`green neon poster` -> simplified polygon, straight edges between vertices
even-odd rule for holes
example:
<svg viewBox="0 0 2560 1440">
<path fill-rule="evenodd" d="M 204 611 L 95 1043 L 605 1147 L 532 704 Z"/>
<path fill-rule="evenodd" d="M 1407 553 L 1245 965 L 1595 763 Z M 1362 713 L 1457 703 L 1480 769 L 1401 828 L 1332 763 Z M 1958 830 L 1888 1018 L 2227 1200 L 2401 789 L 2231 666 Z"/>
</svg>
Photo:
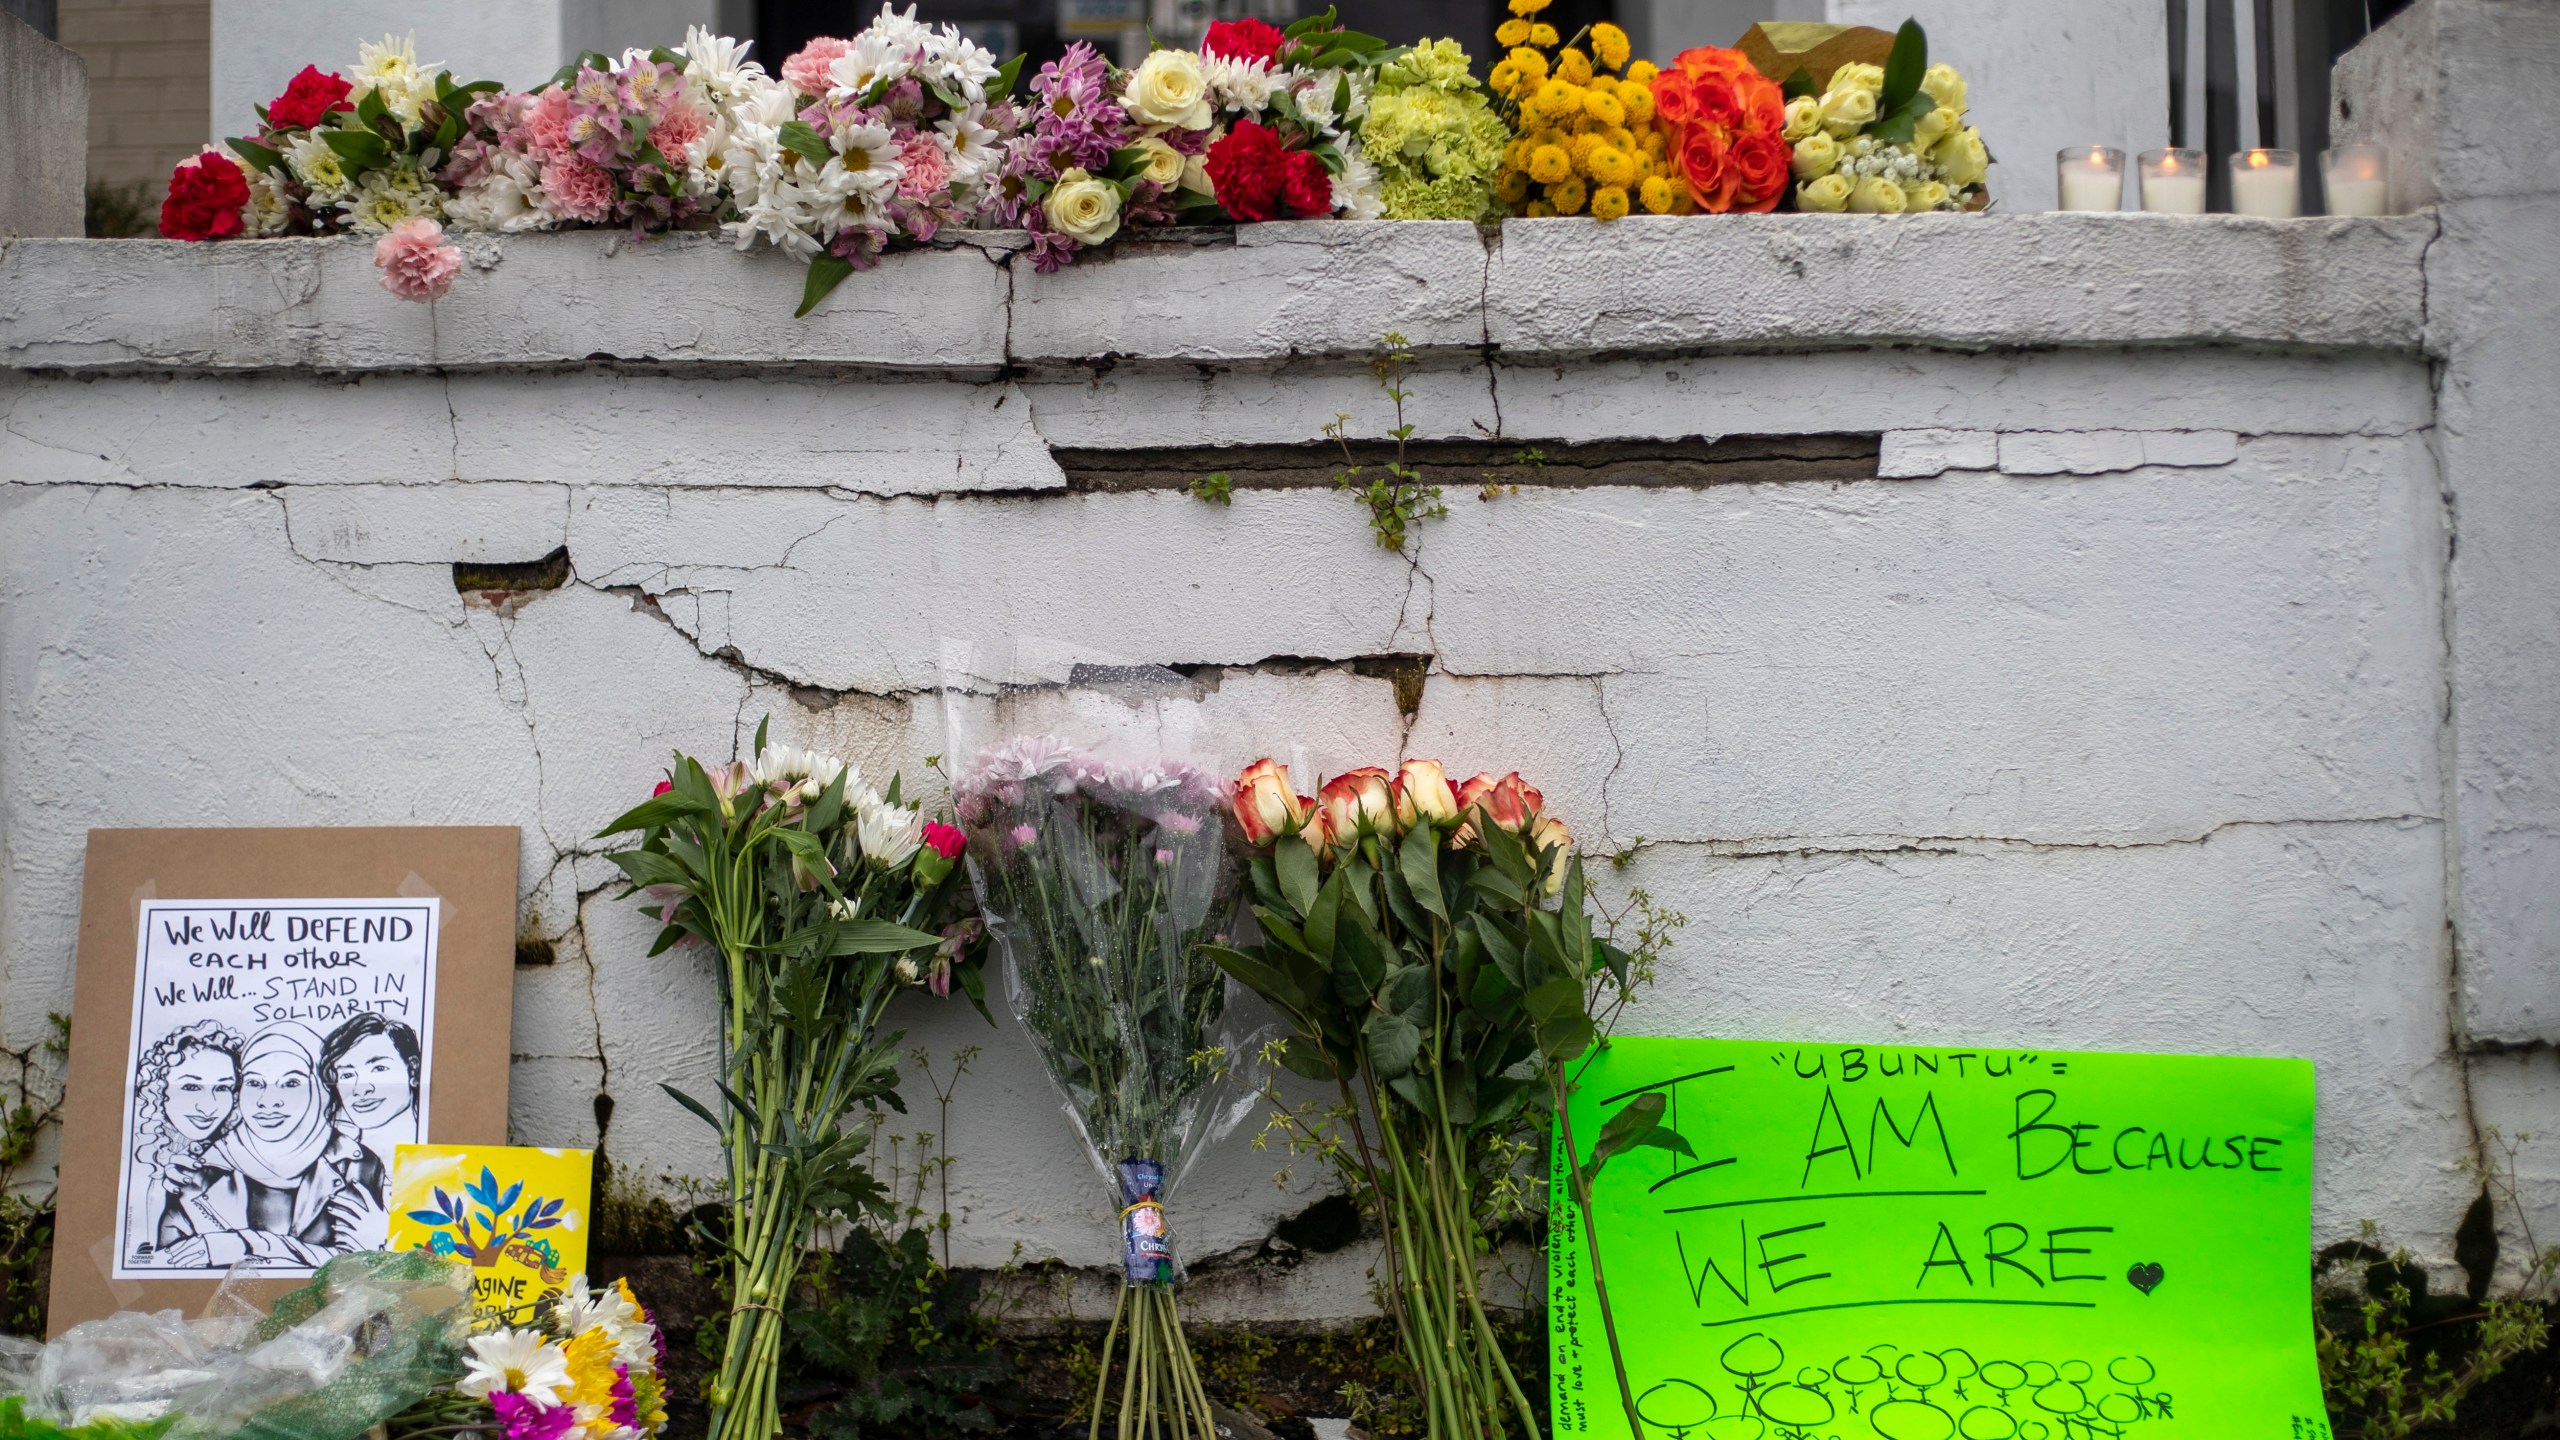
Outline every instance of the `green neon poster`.
<svg viewBox="0 0 2560 1440">
<path fill-rule="evenodd" d="M 1586 1155 L 1606 1118 L 1648 1091 L 1667 1097 L 1665 1119 L 1694 1153 L 1647 1147 L 1620 1154 L 1603 1168 L 1593 1194 L 1604 1275 L 1646 1440 L 2330 1440 L 2310 1340 L 2309 1220 L 2314 1088 L 2310 1062 L 2279 1059 L 1623 1038 L 1589 1060 L 1572 1111 Z M 1596 1305 L 1587 1241 L 1557 1151 L 1549 1291 L 1555 1435 L 1623 1440 L 1630 1431 Z"/>
</svg>

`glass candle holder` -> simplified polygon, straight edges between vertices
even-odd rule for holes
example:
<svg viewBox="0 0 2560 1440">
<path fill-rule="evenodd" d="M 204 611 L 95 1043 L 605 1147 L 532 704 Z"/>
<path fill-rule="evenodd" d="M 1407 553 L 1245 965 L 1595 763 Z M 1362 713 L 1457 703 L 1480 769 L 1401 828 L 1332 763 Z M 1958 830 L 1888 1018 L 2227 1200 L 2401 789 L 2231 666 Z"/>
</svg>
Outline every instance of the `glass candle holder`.
<svg viewBox="0 0 2560 1440">
<path fill-rule="evenodd" d="M 2149 213 L 2200 215 L 2206 210 L 2206 158 L 2203 151 L 2189 148 L 2170 148 L 2145 151 L 2138 158 L 2142 210 Z"/>
<path fill-rule="evenodd" d="M 2323 187 L 2328 213 L 2339 216 L 2381 216 L 2389 214 L 2389 158 L 2387 150 L 2378 145 L 2359 144 L 2338 146 L 2323 152 Z"/>
<path fill-rule="evenodd" d="M 2298 154 L 2291 150 L 2259 148 L 2234 153 L 2230 159 L 2232 209 L 2235 214 L 2265 218 L 2294 218 L 2300 214 L 2300 167 Z"/>
<path fill-rule="evenodd" d="M 2057 193 L 2061 212 L 2110 212 L 2122 209 L 2124 152 L 2111 147 L 2093 146 L 2061 150 L 2057 156 Z"/>
</svg>

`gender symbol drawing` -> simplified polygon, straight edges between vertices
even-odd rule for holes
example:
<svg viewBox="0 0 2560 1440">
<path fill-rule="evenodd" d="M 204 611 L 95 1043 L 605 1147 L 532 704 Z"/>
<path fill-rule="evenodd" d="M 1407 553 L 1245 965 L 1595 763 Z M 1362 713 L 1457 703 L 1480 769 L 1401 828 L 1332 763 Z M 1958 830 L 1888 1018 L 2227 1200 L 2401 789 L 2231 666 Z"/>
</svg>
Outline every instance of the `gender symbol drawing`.
<svg viewBox="0 0 2560 1440">
<path fill-rule="evenodd" d="M 115 1269 L 116 1279 L 220 1277 L 242 1262 L 281 1276 L 306 1275 L 335 1254 L 385 1245 L 387 1184 L 394 1146 L 425 1136 L 438 910 L 435 898 L 347 901 L 145 901 L 141 909 Z"/>
</svg>

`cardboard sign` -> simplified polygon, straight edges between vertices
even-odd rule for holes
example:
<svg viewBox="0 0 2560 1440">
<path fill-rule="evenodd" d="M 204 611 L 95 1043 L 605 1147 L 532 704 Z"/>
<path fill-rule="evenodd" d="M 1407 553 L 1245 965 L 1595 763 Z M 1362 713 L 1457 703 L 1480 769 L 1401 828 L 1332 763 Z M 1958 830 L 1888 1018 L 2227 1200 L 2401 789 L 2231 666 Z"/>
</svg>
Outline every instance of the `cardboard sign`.
<svg viewBox="0 0 2560 1440">
<path fill-rule="evenodd" d="M 2303 1060 L 1627 1038 L 1597 1054 L 1582 1073 L 1572 1117 L 1586 1156 L 1606 1117 L 1649 1090 L 1668 1096 L 1666 1118 L 1696 1153 L 1644 1148 L 1611 1160 L 1597 1182 L 1594 1210 L 1616 1326 L 1648 1440 L 2087 1440 L 2096 1436 L 2154 1440 L 2327 1440 L 2328 1428 L 2310 1340 L 2309 1215 L 2313 1125 L 2313 1068 Z M 1549 1260 L 1555 1435 L 1627 1438 L 1629 1431 L 1597 1310 L 1580 1213 L 1570 1202 L 1560 1149 Z"/>
<path fill-rule="evenodd" d="M 120 1309 L 199 1308 L 236 1263 L 274 1279 L 252 1298 L 271 1299 L 336 1254 L 385 1243 L 392 1159 L 401 1142 L 503 1140 L 510 1045 L 518 835 L 511 827 L 91 831 L 84 883 L 49 1323 L 52 1332 Z"/>
<path fill-rule="evenodd" d="M 526 1147 L 403 1144 L 398 1150 L 392 1188 L 389 1249 L 418 1250 L 471 1264 L 475 1330 L 532 1324 L 542 1303 L 560 1295 L 569 1279 L 586 1271 L 593 1164 L 593 1151 Z"/>
</svg>

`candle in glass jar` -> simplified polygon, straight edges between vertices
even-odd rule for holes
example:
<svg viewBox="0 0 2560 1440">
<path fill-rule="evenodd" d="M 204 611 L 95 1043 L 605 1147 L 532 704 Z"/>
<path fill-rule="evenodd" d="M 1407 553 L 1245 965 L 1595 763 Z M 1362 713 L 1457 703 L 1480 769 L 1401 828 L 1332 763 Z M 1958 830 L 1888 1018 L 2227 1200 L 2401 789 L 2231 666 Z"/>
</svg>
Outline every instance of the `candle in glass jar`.
<svg viewBox="0 0 2560 1440">
<path fill-rule="evenodd" d="M 2202 215 L 2206 207 L 2205 153 L 2196 149 L 2177 148 L 2146 151 L 2138 158 L 2142 208 L 2151 213 Z"/>
<path fill-rule="evenodd" d="M 2064 211 L 2119 211 L 2123 189 L 2123 151 L 2107 147 L 2095 146 L 2063 150 L 2057 155 L 2059 208 Z"/>
<path fill-rule="evenodd" d="M 2299 215 L 2299 161 L 2294 151 L 2261 148 L 2235 153 L 2231 158 L 2232 209 L 2236 214 L 2266 218 L 2293 218 Z"/>
<path fill-rule="evenodd" d="M 2381 216 L 2389 213 L 2388 151 L 2373 145 L 2343 145 L 2324 152 L 2324 191 L 2329 214 L 2341 216 Z"/>
</svg>

